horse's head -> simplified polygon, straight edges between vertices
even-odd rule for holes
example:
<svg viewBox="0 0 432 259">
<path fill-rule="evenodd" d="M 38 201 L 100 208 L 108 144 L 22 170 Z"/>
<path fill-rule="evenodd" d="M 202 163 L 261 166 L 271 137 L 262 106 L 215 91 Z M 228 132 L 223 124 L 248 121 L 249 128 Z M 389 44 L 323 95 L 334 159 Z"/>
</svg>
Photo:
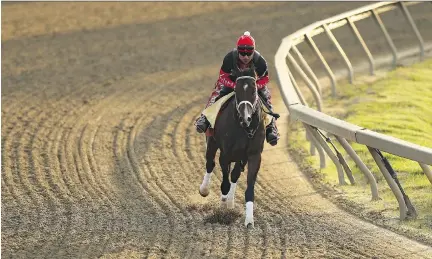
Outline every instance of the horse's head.
<svg viewBox="0 0 432 259">
<path fill-rule="evenodd" d="M 245 128 L 249 127 L 252 120 L 252 116 L 255 112 L 257 108 L 258 99 L 256 81 L 257 77 L 256 74 L 255 69 L 252 64 L 252 67 L 246 70 L 242 71 L 236 71 L 237 76 L 235 89 L 236 107 L 237 111 L 240 121 L 241 126 Z"/>
</svg>

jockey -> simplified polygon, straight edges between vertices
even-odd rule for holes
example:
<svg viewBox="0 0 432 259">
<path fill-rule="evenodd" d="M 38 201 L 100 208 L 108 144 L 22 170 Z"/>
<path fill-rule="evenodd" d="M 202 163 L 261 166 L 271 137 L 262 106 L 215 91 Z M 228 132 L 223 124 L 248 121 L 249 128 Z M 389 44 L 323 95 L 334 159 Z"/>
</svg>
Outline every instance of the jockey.
<svg viewBox="0 0 432 259">
<path fill-rule="evenodd" d="M 214 89 L 206 106 L 206 108 L 214 103 L 215 101 L 233 91 L 235 87 L 236 78 L 232 75 L 232 71 L 237 67 L 237 69 L 241 70 L 249 68 L 253 64 L 254 64 L 258 78 L 257 82 L 258 93 L 265 102 L 269 109 L 272 110 L 271 95 L 267 86 L 269 79 L 267 64 L 264 58 L 259 52 L 255 50 L 255 40 L 247 30 L 243 35 L 238 38 L 237 43 L 237 47 L 231 51 L 225 56 L 220 70 L 219 77 L 215 85 Z M 279 135 L 275 123 L 275 119 L 273 118 L 270 124 L 266 126 L 266 139 L 269 144 L 276 145 L 279 138 Z M 195 123 L 197 132 L 201 133 L 206 132 L 210 124 L 204 115 L 201 115 Z"/>
</svg>

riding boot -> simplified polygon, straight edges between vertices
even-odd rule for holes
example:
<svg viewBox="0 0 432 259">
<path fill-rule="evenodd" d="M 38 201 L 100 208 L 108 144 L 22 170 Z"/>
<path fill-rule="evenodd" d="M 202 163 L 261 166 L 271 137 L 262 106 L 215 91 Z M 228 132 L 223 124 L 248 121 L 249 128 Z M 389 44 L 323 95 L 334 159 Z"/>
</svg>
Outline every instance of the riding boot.
<svg viewBox="0 0 432 259">
<path fill-rule="evenodd" d="M 208 127 L 210 126 L 210 122 L 207 119 L 202 113 L 201 116 L 197 119 L 195 123 L 197 132 L 199 133 L 203 133 L 207 131 Z M 208 107 L 218 100 L 222 97 L 232 92 L 233 90 L 234 89 L 224 86 L 222 86 L 222 87 L 218 94 L 215 98 L 211 98 L 207 106 Z"/>
<path fill-rule="evenodd" d="M 197 119 L 195 123 L 196 129 L 198 133 L 202 133 L 206 132 L 206 131 L 210 125 L 210 124 L 206 118 L 202 113 L 201 116 Z"/>
<path fill-rule="evenodd" d="M 276 145 L 280 137 L 276 125 L 275 120 L 273 117 L 270 124 L 266 126 L 266 140 L 269 144 L 273 146 Z M 258 91 L 259 94 L 267 107 L 270 111 L 271 112 L 273 112 L 272 107 L 271 100 L 270 102 L 271 97 L 270 93 L 267 87 L 264 87 Z"/>
<path fill-rule="evenodd" d="M 266 127 L 266 140 L 269 144 L 273 146 L 276 145 L 280 137 L 275 123 L 275 119 L 274 118 L 270 121 L 272 122 Z"/>
</svg>

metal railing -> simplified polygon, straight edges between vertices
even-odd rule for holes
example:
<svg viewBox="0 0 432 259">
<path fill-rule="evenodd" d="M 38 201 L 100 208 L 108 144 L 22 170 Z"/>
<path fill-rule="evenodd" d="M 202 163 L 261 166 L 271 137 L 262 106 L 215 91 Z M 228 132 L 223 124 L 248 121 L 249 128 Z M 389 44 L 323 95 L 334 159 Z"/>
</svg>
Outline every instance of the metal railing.
<svg viewBox="0 0 432 259">
<path fill-rule="evenodd" d="M 312 37 L 323 33 L 327 35 L 343 61 L 343 65 L 347 68 L 349 82 L 354 83 L 354 72 L 352 63 L 331 31 L 347 24 L 360 45 L 367 58 L 369 67 L 369 74 L 374 75 L 376 68 L 376 61 L 356 26 L 355 22 L 371 17 L 380 29 L 392 54 L 391 67 L 396 67 L 398 61 L 409 56 L 419 55 L 422 60 L 428 51 L 432 50 L 432 45 L 426 45 L 407 7 L 421 2 L 382 2 L 362 7 L 312 24 L 284 38 L 275 56 L 275 64 L 279 82 L 279 87 L 284 101 L 289 110 L 290 119 L 298 120 L 302 123 L 306 131 L 306 137 L 311 143 L 311 154 L 315 154 L 315 147 L 319 154 L 321 168 L 325 167 L 325 153 L 329 156 L 336 166 L 338 172 L 339 184 L 346 184 L 344 177 L 344 168 L 351 183 L 355 181 L 344 159 L 330 141 L 336 153 L 336 155 L 323 139 L 330 140 L 329 136 L 335 138 L 349 155 L 368 180 L 371 188 L 372 199 L 379 199 L 377 184 L 373 175 L 348 142 L 349 141 L 365 145 L 371 154 L 399 203 L 400 219 L 404 219 L 408 216 L 417 214 L 400 185 L 392 169 L 382 156 L 380 150 L 418 162 L 424 173 L 432 183 L 432 170 L 426 165 L 432 165 L 432 149 L 418 145 L 376 132 L 367 129 L 341 120 L 322 113 L 322 87 L 317 75 L 296 46 L 305 41 L 324 68 L 326 75 L 330 81 L 332 96 L 336 95 L 337 78 Z M 405 52 L 398 51 L 379 14 L 381 14 L 397 8 L 400 9 L 414 34 L 418 43 L 418 49 Z M 304 97 L 288 64 L 292 66 L 299 77 L 303 80 L 310 91 L 317 107 L 317 111 L 308 106 Z M 326 132 L 327 136 L 321 134 L 321 130 Z M 299 64 L 293 55 L 297 57 Z"/>
</svg>

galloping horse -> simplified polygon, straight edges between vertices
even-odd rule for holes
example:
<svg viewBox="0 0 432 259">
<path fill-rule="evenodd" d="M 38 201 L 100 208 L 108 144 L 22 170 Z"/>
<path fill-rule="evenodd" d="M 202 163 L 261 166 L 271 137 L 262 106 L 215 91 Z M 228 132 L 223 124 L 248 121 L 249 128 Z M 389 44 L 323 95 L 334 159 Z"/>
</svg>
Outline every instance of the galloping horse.
<svg viewBox="0 0 432 259">
<path fill-rule="evenodd" d="M 228 100 L 225 106 L 219 113 L 214 126 L 214 137 L 207 137 L 206 164 L 207 172 L 200 187 L 200 194 L 205 197 L 209 192 L 209 186 L 211 175 L 215 165 L 214 158 L 218 149 L 220 149 L 220 154 L 219 161 L 223 174 L 223 180 L 221 184 L 221 205 L 230 208 L 234 208 L 234 199 L 237 181 L 241 172 L 246 164 L 248 165 L 247 176 L 247 188 L 245 192 L 246 213 L 245 222 L 245 227 L 254 226 L 253 212 L 254 192 L 254 187 L 259 169 L 261 164 L 261 154 L 263 150 L 265 137 L 265 131 L 262 114 L 262 104 L 257 92 L 255 67 L 253 67 L 245 71 L 237 71 L 233 72 L 237 75 L 236 85 L 234 90 L 235 94 Z M 231 184 L 229 180 L 230 167 L 232 162 L 236 162 L 234 168 L 231 174 Z"/>
</svg>

